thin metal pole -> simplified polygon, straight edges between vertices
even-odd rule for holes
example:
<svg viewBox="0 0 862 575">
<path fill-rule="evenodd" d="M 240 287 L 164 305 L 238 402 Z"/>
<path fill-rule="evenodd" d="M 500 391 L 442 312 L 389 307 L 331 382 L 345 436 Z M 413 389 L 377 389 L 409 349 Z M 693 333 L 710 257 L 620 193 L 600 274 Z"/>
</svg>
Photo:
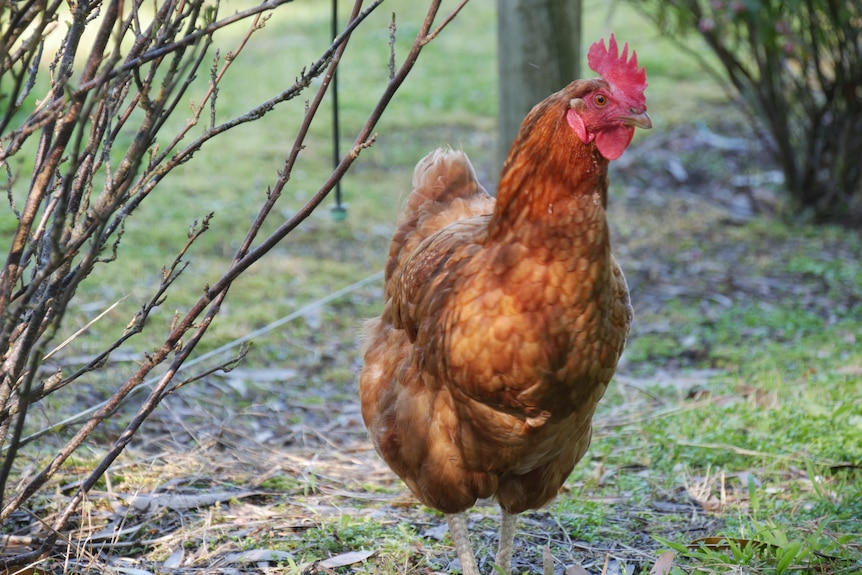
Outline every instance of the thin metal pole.
<svg viewBox="0 0 862 575">
<path fill-rule="evenodd" d="M 331 89 L 332 87 L 332 95 L 333 113 L 332 117 L 333 163 L 334 168 L 337 168 L 340 162 L 340 149 L 339 142 L 340 138 L 339 117 L 338 92 L 338 74 L 337 68 L 333 75 Z M 332 216 L 336 221 L 340 221 L 346 218 L 346 207 L 342 202 L 341 180 L 339 179 L 335 185 L 335 205 L 332 209 Z M 335 38 L 338 34 L 338 0 L 333 0 L 332 5 L 332 37 Z"/>
</svg>

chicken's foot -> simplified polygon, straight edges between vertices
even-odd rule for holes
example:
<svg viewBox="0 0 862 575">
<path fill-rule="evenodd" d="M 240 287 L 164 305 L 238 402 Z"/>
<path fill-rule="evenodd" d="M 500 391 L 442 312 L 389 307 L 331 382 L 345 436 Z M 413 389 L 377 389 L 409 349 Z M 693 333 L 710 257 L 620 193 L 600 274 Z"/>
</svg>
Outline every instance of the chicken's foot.
<svg viewBox="0 0 862 575">
<path fill-rule="evenodd" d="M 501 509 L 501 517 L 499 541 L 498 551 L 496 557 L 496 563 L 503 571 L 506 575 L 510 575 L 513 550 L 513 543 L 515 530 L 515 526 L 517 515 L 509 513 Z"/>
<path fill-rule="evenodd" d="M 554 560 L 550 550 L 550 546 L 546 543 L 543 547 L 542 555 L 543 569 L 544 575 L 554 575 Z"/>
<path fill-rule="evenodd" d="M 463 575 L 480 575 L 474 553 L 469 538 L 465 513 L 456 513 L 454 514 L 446 514 L 449 531 L 455 545 L 457 554 L 460 561 Z"/>
</svg>

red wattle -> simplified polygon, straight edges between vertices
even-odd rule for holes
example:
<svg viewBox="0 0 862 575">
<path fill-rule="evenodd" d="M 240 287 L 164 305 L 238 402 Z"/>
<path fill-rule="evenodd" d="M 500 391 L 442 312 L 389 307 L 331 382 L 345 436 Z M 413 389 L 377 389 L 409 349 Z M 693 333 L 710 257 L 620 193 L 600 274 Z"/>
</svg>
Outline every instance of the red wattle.
<svg viewBox="0 0 862 575">
<path fill-rule="evenodd" d="M 600 153 L 609 161 L 617 159 L 621 156 L 632 140 L 634 133 L 634 127 L 621 126 L 620 127 L 599 132 L 596 136 L 596 144 Z"/>
</svg>

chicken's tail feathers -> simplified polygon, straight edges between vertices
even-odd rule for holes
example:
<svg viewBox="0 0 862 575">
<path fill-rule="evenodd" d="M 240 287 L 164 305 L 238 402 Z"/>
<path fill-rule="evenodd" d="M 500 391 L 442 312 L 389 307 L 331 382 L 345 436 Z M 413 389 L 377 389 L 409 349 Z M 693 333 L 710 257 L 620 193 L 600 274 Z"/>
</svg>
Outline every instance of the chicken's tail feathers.
<svg viewBox="0 0 862 575">
<path fill-rule="evenodd" d="M 488 214 L 493 211 L 494 200 L 480 184 L 471 162 L 463 151 L 446 148 L 438 148 L 427 155 L 416 164 L 413 177 L 413 189 L 407 198 L 406 205 L 400 217 L 390 247 L 386 270 L 387 296 L 389 280 L 417 245 L 423 240 L 452 222 L 475 216 Z"/>
<path fill-rule="evenodd" d="M 462 151 L 449 148 L 438 148 L 428 154 L 418 162 L 414 169 L 413 178 L 413 190 L 408 199 L 408 206 L 407 210 L 429 200 L 436 201 L 442 201 L 472 193 L 478 183 L 476 173 L 467 155 Z"/>
</svg>

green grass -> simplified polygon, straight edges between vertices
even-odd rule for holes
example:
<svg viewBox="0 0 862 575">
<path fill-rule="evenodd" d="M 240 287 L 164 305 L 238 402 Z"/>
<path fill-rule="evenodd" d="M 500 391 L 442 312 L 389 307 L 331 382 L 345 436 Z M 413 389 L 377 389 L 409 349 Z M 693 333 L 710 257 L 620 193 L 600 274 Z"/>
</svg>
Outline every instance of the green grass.
<svg viewBox="0 0 862 575">
<path fill-rule="evenodd" d="M 615 240 L 631 278 L 637 317 L 620 375 L 600 407 L 594 444 L 555 503 L 521 523 L 519 556 L 535 565 L 539 547 L 548 540 L 561 563 L 590 562 L 597 573 L 606 554 L 627 558 L 644 573 L 661 546 L 679 552 L 674 572 L 858 573 L 862 559 L 857 537 L 862 531 L 862 346 L 862 273 L 860 236 L 838 228 L 819 228 L 763 217 L 730 227 L 719 213 L 690 211 L 673 193 L 662 206 L 622 205 L 625 192 L 611 183 Z M 445 144 L 464 148 L 487 178 L 493 182 L 496 100 L 494 3 L 474 1 L 425 53 L 378 128 L 378 139 L 342 183 L 350 215 L 336 223 L 325 206 L 236 283 L 200 351 L 212 350 L 380 269 L 414 163 L 431 149 Z M 63 327 L 70 333 L 118 299 L 129 297 L 68 350 L 67 357 L 96 352 L 121 329 L 153 291 L 193 222 L 214 211 L 211 229 L 190 251 L 188 269 L 144 333 L 128 349 L 135 362 L 167 332 L 176 311 L 182 313 L 226 267 L 291 142 L 305 103 L 300 97 L 260 122 L 207 147 L 169 178 L 128 222 L 118 261 L 98 269 L 83 285 Z M 423 533 L 443 519 L 413 503 L 399 504 L 400 484 L 369 477 L 352 462 L 353 475 L 317 474 L 314 465 L 280 461 L 245 471 L 223 464 L 179 471 L 197 476 L 199 489 L 227 483 L 252 486 L 267 493 L 264 506 L 283 505 L 268 525 L 238 536 L 240 519 L 196 514 L 185 528 L 189 555 L 207 540 L 211 551 L 265 548 L 290 553 L 284 572 L 300 572 L 298 565 L 355 549 L 375 551 L 366 562 L 336 570 L 340 573 L 413 573 L 449 569 L 450 546 Z M 358 322 L 380 311 L 379 286 L 374 285 L 256 339 L 243 368 L 289 367 L 297 376 L 272 383 L 210 379 L 181 393 L 149 435 L 177 447 L 193 435 L 198 456 L 217 459 L 222 452 L 202 445 L 231 446 L 233 426 L 250 436 L 269 432 L 283 443 L 270 448 L 327 454 L 327 446 L 289 433 L 326 424 L 333 406 L 355 402 Z M 623 5 L 586 2 L 584 30 L 586 44 L 612 30 L 635 47 L 649 74 L 648 104 L 657 129 L 638 138 L 661 138 L 678 125 L 721 117 L 727 110 L 712 79 Z M 283 87 L 328 44 L 328 3 L 293 3 L 271 20 L 241 56 L 220 95 L 220 118 L 239 114 Z M 397 12 L 399 54 L 403 54 L 418 27 L 419 3 L 398 2 L 380 11 L 354 35 L 340 77 L 344 150 L 386 82 L 391 11 Z M 329 118 L 323 112 L 267 231 L 285 219 L 317 189 L 330 168 Z M 475 519 L 482 553 L 491 552 L 497 521 L 493 507 L 481 506 Z M 87 381 L 101 398 L 128 369 L 121 364 L 108 376 Z M 38 421 L 41 426 L 77 406 L 71 391 Z M 130 471 L 122 489 L 153 488 L 144 471 Z M 158 467 L 162 454 L 137 445 L 138 465 Z M 729 544 L 701 550 L 694 541 L 700 537 L 724 537 Z M 240 31 L 218 39 L 222 53 L 232 49 Z M 710 180 L 723 178 L 722 163 L 705 163 Z M 728 268 L 698 270 L 696 254 Z M 105 443 L 129 414 L 121 413 L 107 425 Z M 284 515 L 303 517 L 301 529 L 276 522 Z M 743 538 L 763 542 L 761 549 L 731 547 Z M 687 286 L 683 296 L 664 296 L 662 286 Z M 167 557 L 160 548 L 137 555 L 145 560 Z M 12 230 L 8 213 L 0 214 L 0 231 Z M 347 414 L 345 427 L 360 427 L 355 414 Z M 88 458 L 65 470 L 73 477 Z"/>
</svg>

